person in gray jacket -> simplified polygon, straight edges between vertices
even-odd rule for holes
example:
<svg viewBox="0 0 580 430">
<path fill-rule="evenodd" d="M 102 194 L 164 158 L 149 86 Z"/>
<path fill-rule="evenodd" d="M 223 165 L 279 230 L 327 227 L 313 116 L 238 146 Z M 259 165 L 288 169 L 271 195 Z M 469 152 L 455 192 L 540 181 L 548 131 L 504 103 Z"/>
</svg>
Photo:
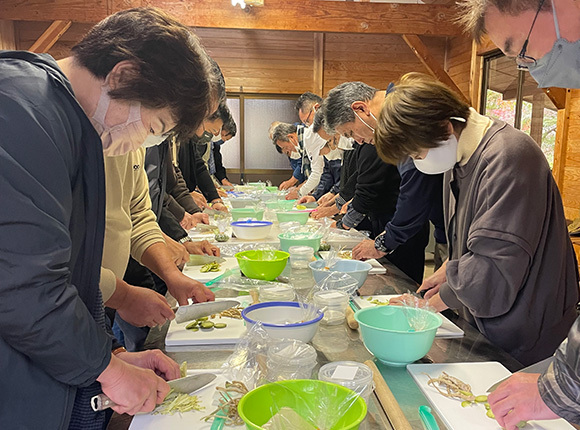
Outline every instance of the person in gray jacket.
<svg viewBox="0 0 580 430">
<path fill-rule="evenodd" d="M 424 281 L 418 291 L 426 291 L 425 298 L 439 311 L 449 308 L 455 309 L 493 343 L 506 351 L 523 364 L 528 365 L 551 356 L 566 336 L 576 317 L 576 304 L 578 300 L 578 271 L 574 252 L 569 238 L 560 195 L 544 155 L 536 143 L 527 135 L 502 122 L 480 115 L 442 83 L 426 75 L 412 73 L 404 76 L 386 98 L 377 122 L 376 141 L 378 153 L 384 160 L 395 161 L 411 155 L 417 169 L 427 174 L 444 173 L 444 215 L 449 248 L 449 259 L 438 271 Z"/>
<path fill-rule="evenodd" d="M 578 65 L 580 58 L 580 10 L 575 0 L 464 0 L 461 4 L 461 20 L 465 27 L 479 42 L 485 33 L 507 56 L 515 58 L 518 68 L 528 70 L 541 87 L 580 88 L 580 69 Z M 489 397 L 490 404 L 499 424 L 508 430 L 515 430 L 519 421 L 561 418 L 580 425 L 580 322 L 578 318 L 568 333 L 568 337 L 559 347 L 548 370 L 541 374 L 518 373 L 499 386 Z"/>
</svg>

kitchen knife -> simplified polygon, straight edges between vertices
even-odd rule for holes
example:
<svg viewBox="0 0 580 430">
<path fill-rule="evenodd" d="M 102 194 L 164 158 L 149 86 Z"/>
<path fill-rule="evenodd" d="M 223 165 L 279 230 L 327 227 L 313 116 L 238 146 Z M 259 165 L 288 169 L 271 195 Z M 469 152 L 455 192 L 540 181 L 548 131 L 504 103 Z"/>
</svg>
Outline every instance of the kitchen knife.
<svg viewBox="0 0 580 430">
<path fill-rule="evenodd" d="M 179 306 L 175 314 L 175 320 L 177 323 L 181 323 L 201 318 L 207 316 L 220 313 L 222 311 L 240 305 L 240 302 L 233 300 L 221 300 L 221 301 L 197 303 L 191 305 Z"/>
<path fill-rule="evenodd" d="M 168 381 L 168 384 L 175 392 L 188 394 L 198 390 L 204 387 L 216 379 L 216 374 L 205 373 L 203 374 L 199 374 L 188 376 L 170 381 Z M 101 393 L 91 398 L 91 406 L 94 411 L 100 411 L 117 405 L 107 396 Z"/>
<path fill-rule="evenodd" d="M 546 371 L 553 360 L 553 356 L 547 358 L 529 366 L 522 369 L 514 373 L 542 373 Z M 492 392 L 502 383 L 511 377 L 512 375 L 508 376 L 495 383 L 487 389 L 488 393 Z"/>
<path fill-rule="evenodd" d="M 216 262 L 220 264 L 226 262 L 225 258 L 216 256 L 204 255 L 190 255 L 189 261 L 187 263 L 188 266 L 201 266 L 210 263 Z"/>
</svg>

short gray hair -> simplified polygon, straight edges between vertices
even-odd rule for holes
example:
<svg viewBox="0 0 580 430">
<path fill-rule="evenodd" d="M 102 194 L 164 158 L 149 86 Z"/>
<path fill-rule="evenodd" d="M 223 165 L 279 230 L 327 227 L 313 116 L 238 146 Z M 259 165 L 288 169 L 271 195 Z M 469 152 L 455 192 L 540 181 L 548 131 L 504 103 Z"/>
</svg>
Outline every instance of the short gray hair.
<svg viewBox="0 0 580 430">
<path fill-rule="evenodd" d="M 490 7 L 494 7 L 501 13 L 507 15 L 516 16 L 523 12 L 530 10 L 537 11 L 541 0 L 463 0 L 457 3 L 460 11 L 458 17 L 457 22 L 464 27 L 467 32 L 471 33 L 476 42 L 480 43 L 486 31 L 485 24 L 485 17 L 486 13 Z M 545 0 L 542 6 L 542 11 L 551 10 L 551 0 Z"/>
<path fill-rule="evenodd" d="M 336 127 L 355 120 L 355 116 L 351 106 L 354 101 L 370 101 L 375 95 L 378 90 L 362 82 L 347 82 L 337 86 L 330 91 L 323 103 L 325 127 L 327 132 L 334 135 Z"/>
<path fill-rule="evenodd" d="M 325 109 L 321 106 L 316 112 L 314 116 L 312 127 L 313 127 L 313 132 L 317 133 L 321 130 L 326 131 L 324 115 L 324 111 Z"/>
<path fill-rule="evenodd" d="M 289 141 L 289 135 L 297 132 L 297 126 L 293 124 L 285 123 L 280 123 L 275 128 L 272 136 L 272 140 L 275 146 L 277 141 L 282 141 L 286 142 Z"/>
</svg>

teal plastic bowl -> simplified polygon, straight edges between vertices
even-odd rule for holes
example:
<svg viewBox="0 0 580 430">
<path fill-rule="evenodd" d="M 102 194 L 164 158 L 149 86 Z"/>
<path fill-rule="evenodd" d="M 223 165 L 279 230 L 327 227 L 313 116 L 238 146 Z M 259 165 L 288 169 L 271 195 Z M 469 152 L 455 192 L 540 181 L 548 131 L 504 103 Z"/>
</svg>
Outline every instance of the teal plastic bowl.
<svg viewBox="0 0 580 430">
<path fill-rule="evenodd" d="M 408 307 L 396 306 L 377 306 L 359 310 L 355 314 L 355 318 L 359 325 L 365 347 L 382 363 L 393 366 L 404 366 L 424 357 L 432 346 L 437 329 L 442 325 L 442 318 L 437 314 L 426 310 Z M 415 331 L 409 323 L 408 319 L 421 321 L 421 329 Z"/>
<path fill-rule="evenodd" d="M 230 212 L 234 221 L 237 221 L 241 219 L 248 218 L 252 218 L 258 220 L 263 220 L 264 209 L 246 208 L 233 208 Z"/>
<path fill-rule="evenodd" d="M 280 243 L 280 248 L 284 251 L 288 252 L 290 247 L 295 246 L 308 246 L 312 248 L 315 253 L 319 250 L 322 237 L 321 235 L 313 238 L 308 238 L 308 233 L 300 234 L 302 233 L 295 233 L 291 235 L 286 233 L 282 233 L 278 235 Z"/>
<path fill-rule="evenodd" d="M 267 186 L 266 189 L 269 192 L 273 193 L 277 193 L 278 191 L 278 187 L 274 186 Z"/>
<path fill-rule="evenodd" d="M 286 211 L 282 212 L 276 212 L 277 219 L 280 223 L 294 221 L 298 222 L 302 225 L 306 224 L 308 220 L 310 213 L 303 211 Z"/>
<path fill-rule="evenodd" d="M 367 278 L 369 272 L 372 268 L 370 263 L 361 261 L 345 259 L 340 259 L 328 270 L 323 270 L 326 264 L 326 260 L 319 260 L 309 263 L 315 281 L 318 285 L 333 272 L 347 273 L 355 279 L 358 284 L 358 288 L 362 287 Z"/>
<path fill-rule="evenodd" d="M 283 210 L 291 210 L 294 206 L 296 202 L 296 200 L 287 200 L 279 199 L 277 203 L 278 203 L 278 207 Z"/>
<path fill-rule="evenodd" d="M 249 278 L 270 281 L 276 279 L 282 272 L 286 266 L 289 255 L 287 252 L 280 251 L 258 250 L 248 250 L 235 254 L 240 269 L 243 274 Z"/>
<path fill-rule="evenodd" d="M 263 385 L 247 393 L 240 401 L 238 405 L 238 413 L 246 424 L 246 428 L 252 430 L 262 430 L 264 425 L 284 406 L 292 409 L 304 418 L 310 418 L 319 412 L 327 414 L 331 417 L 336 416 L 338 410 L 342 410 L 342 415 L 329 430 L 353 430 L 357 429 L 366 416 L 367 410 L 365 401 L 348 388 L 328 382 L 316 380 L 286 380 Z"/>
</svg>

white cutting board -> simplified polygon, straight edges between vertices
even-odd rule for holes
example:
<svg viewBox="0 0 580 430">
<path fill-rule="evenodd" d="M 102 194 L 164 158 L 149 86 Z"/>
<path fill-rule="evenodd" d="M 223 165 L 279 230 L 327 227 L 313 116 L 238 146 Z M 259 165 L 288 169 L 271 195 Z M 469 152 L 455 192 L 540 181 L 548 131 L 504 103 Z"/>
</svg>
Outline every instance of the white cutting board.
<svg viewBox="0 0 580 430">
<path fill-rule="evenodd" d="M 371 264 L 372 267 L 368 274 L 382 274 L 386 273 L 386 268 L 379 263 L 376 259 L 369 259 L 364 261 L 368 262 L 367 263 Z M 329 251 L 320 251 L 319 253 L 322 258 L 327 258 Z"/>
<path fill-rule="evenodd" d="M 185 328 L 191 321 L 177 324 L 173 319 L 169 327 L 165 341 L 166 346 L 180 346 L 203 345 L 230 344 L 235 344 L 246 332 L 246 327 L 243 319 L 236 319 L 223 317 L 221 318 L 217 317 L 209 320 L 216 322 L 222 322 L 227 324 L 227 327 L 220 329 L 214 328 L 208 331 L 202 330 L 192 331 Z M 250 296 L 240 296 L 233 298 L 240 302 L 242 306 L 246 307 L 250 304 L 251 300 Z M 232 298 L 217 298 L 216 301 L 225 300 L 231 300 Z"/>
<path fill-rule="evenodd" d="M 440 394 L 432 387 L 427 385 L 428 377 L 425 373 L 433 377 L 437 377 L 444 371 L 450 375 L 458 378 L 471 386 L 474 395 L 483 395 L 492 384 L 510 375 L 512 373 L 498 362 L 478 362 L 474 363 L 411 364 L 406 366 L 408 371 L 446 425 L 449 430 L 502 430 L 497 422 L 487 416 L 483 404 L 474 405 L 469 407 L 461 407 L 461 400 L 447 398 Z M 526 430 L 574 430 L 564 419 L 545 421 L 529 421 Z"/>
<path fill-rule="evenodd" d="M 195 393 L 200 401 L 205 410 L 201 411 L 192 411 L 184 413 L 177 413 L 173 415 L 165 415 L 137 414 L 132 421 L 129 430 L 165 430 L 169 429 L 174 430 L 210 430 L 212 423 L 211 419 L 207 422 L 200 419 L 208 415 L 217 408 L 217 400 L 213 401 L 217 386 L 225 386 L 226 379 L 222 374 L 221 370 L 213 370 L 199 369 L 197 370 L 188 370 L 188 375 L 203 373 L 213 373 L 218 376 L 214 381 L 196 392 Z M 244 429 L 246 426 L 228 426 L 227 429 Z"/>
<path fill-rule="evenodd" d="M 210 272 L 201 272 L 200 270 L 202 266 L 191 266 L 186 264 L 182 272 L 187 276 L 193 279 L 203 283 L 207 282 L 225 273 L 227 270 L 238 267 L 238 263 L 236 257 L 224 257 L 226 261 L 220 264 L 220 271 Z"/>
<path fill-rule="evenodd" d="M 441 327 L 437 330 L 436 335 L 437 338 L 458 338 L 464 336 L 464 331 L 456 325 L 443 315 L 439 313 L 443 321 Z M 374 295 L 372 296 L 356 296 L 353 302 L 361 309 L 373 306 L 378 306 L 367 300 L 370 297 L 371 297 L 380 301 L 383 302 L 387 301 L 394 297 L 398 297 L 401 295 Z"/>
</svg>

